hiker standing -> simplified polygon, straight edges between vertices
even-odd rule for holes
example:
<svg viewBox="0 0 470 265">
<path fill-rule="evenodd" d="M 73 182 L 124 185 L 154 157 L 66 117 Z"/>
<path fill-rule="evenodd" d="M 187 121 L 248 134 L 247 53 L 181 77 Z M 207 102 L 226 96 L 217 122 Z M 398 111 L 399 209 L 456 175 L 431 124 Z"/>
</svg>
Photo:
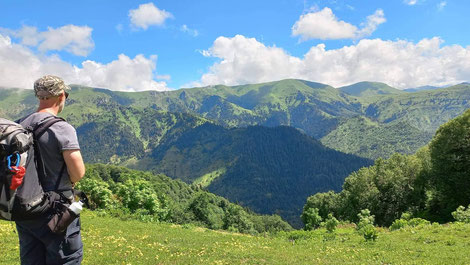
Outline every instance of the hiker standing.
<svg viewBox="0 0 470 265">
<path fill-rule="evenodd" d="M 44 134 L 38 138 L 38 144 L 46 175 L 45 179 L 41 180 L 44 191 L 54 191 L 70 202 L 74 199 L 72 190 L 74 183 L 78 182 L 84 175 L 85 169 L 75 129 L 68 123 L 64 121 L 59 121 L 48 128 Z M 80 264 L 83 256 L 83 246 L 80 233 L 80 221 L 77 217 L 67 228 L 64 234 L 55 234 L 48 228 L 48 223 L 52 217 L 52 211 L 35 220 L 20 221 L 16 222 L 19 239 L 21 264 Z M 39 101 L 39 106 L 36 112 L 20 120 L 20 124 L 25 127 L 34 126 L 52 116 L 54 117 L 63 110 L 70 89 L 61 78 L 55 76 L 47 75 L 35 81 L 34 86 L 34 92 Z"/>
</svg>

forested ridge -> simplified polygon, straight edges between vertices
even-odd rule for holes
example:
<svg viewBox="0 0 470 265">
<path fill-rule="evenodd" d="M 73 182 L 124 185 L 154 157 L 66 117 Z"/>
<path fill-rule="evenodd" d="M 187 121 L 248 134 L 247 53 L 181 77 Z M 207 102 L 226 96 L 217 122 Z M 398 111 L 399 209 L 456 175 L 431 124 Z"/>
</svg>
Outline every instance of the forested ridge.
<svg viewBox="0 0 470 265">
<path fill-rule="evenodd" d="M 210 191 L 246 206 L 257 212 L 267 214 L 277 213 L 297 227 L 301 225 L 299 217 L 303 205 L 307 196 L 314 192 L 326 191 L 331 189 L 339 191 L 346 175 L 364 166 L 370 165 L 372 161 L 352 155 L 345 154 L 325 147 L 318 141 L 291 127 L 283 127 L 269 128 L 260 126 L 226 129 L 217 125 L 206 123 L 185 132 L 175 141 L 168 144 L 164 142 L 153 151 L 153 160 L 157 164 L 151 171 L 164 173 L 173 178 L 178 178 L 190 183 L 200 183 Z"/>
<path fill-rule="evenodd" d="M 375 222 L 379 225 L 384 226 L 397 225 L 396 221 L 403 215 L 442 223 L 454 220 L 470 222 L 470 209 L 466 211 L 466 207 L 470 205 L 470 148 L 470 109 L 463 114 L 451 120 L 440 127 L 428 145 L 411 155 L 394 154 L 390 159 L 378 159 L 371 167 L 363 168 L 347 177 L 340 192 L 317 193 L 308 198 L 303 210 L 303 220 L 308 223 L 319 216 L 324 219 L 331 213 L 340 219 L 355 222 L 359 221 L 358 213 L 365 209 L 370 210 L 370 214 L 375 216 Z"/>
<path fill-rule="evenodd" d="M 294 127 L 317 139 L 330 148 L 372 159 L 387 158 L 396 152 L 412 154 L 431 140 L 432 136 L 440 125 L 461 114 L 470 106 L 470 85 L 466 83 L 444 88 L 406 92 L 393 88 L 383 83 L 363 82 L 340 88 L 335 88 L 328 85 L 301 80 L 288 79 L 274 82 L 229 87 L 222 85 L 162 92 L 149 91 L 145 92 L 116 92 L 105 89 L 73 86 L 72 95 L 63 114 L 74 126 L 78 127 L 95 121 L 100 116 L 119 107 L 123 107 L 131 112 L 139 111 L 150 112 L 150 109 L 174 113 L 191 114 L 217 123 L 227 127 L 242 127 L 252 125 L 259 125 L 273 127 L 282 125 Z M 35 109 L 36 100 L 30 90 L 2 89 L 0 100 L 0 115 L 13 119 L 26 115 Z M 146 140 L 139 137 L 141 123 L 128 124 L 129 128 L 125 130 L 136 136 L 144 145 Z M 364 125 L 375 132 L 363 137 Z M 120 114 L 116 113 L 115 119 L 120 119 Z M 142 114 L 136 114 L 137 122 Z M 115 152 L 118 157 L 120 152 Z"/>
<path fill-rule="evenodd" d="M 189 185 L 178 180 L 174 180 L 162 174 L 153 174 L 149 172 L 131 170 L 126 168 L 99 164 L 87 165 L 87 171 L 83 180 L 79 182 L 77 188 L 88 194 L 91 204 L 91 209 L 104 211 L 108 214 L 123 219 L 136 219 L 149 222 L 167 222 L 179 224 L 191 224 L 212 229 L 220 229 L 253 234 L 259 233 L 292 230 L 291 226 L 276 215 L 259 215 L 238 205 L 231 203 L 226 199 L 203 190 L 196 186 Z"/>
</svg>

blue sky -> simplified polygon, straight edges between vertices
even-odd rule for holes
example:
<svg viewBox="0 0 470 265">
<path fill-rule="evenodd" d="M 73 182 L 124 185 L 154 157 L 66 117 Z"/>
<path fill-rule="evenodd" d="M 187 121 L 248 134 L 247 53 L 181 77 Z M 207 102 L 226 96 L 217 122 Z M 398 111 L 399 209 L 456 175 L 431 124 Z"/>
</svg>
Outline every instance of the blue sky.
<svg viewBox="0 0 470 265">
<path fill-rule="evenodd" d="M 424 85 L 446 85 L 470 80 L 470 37 L 468 33 L 470 2 L 462 0 L 420 0 L 358 1 L 338 0 L 218 1 L 214 0 L 132 1 L 85 0 L 81 1 L 1 1 L 0 6 L 0 86 L 30 88 L 33 80 L 44 74 L 62 75 L 67 82 L 125 91 L 161 90 L 220 84 L 233 85 L 264 82 L 288 78 L 299 78 L 339 86 L 367 80 L 385 82 L 398 88 L 414 87 Z"/>
</svg>

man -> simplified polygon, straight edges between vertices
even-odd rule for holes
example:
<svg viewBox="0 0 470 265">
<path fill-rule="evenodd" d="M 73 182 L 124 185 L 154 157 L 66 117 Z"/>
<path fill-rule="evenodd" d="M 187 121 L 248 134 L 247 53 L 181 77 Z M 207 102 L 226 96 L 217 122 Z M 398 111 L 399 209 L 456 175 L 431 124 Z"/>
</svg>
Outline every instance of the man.
<svg viewBox="0 0 470 265">
<path fill-rule="evenodd" d="M 47 214 L 43 217 L 33 220 L 16 222 L 20 246 L 21 264 L 80 264 L 83 256 L 83 245 L 81 239 L 79 218 L 75 219 L 68 227 L 64 235 L 53 234 L 47 225 L 53 214 Z M 46 172 L 46 179 L 42 180 L 43 191 L 61 191 L 64 196 L 70 200 L 74 197 L 71 191 L 74 184 L 84 176 L 85 169 L 75 129 L 64 120 L 53 124 L 38 140 L 40 152 Z M 55 116 L 63 110 L 70 89 L 61 78 L 55 76 L 47 75 L 34 82 L 34 92 L 39 101 L 39 106 L 36 112 L 20 120 L 20 122 L 24 127 L 33 126 L 51 116 Z"/>
</svg>

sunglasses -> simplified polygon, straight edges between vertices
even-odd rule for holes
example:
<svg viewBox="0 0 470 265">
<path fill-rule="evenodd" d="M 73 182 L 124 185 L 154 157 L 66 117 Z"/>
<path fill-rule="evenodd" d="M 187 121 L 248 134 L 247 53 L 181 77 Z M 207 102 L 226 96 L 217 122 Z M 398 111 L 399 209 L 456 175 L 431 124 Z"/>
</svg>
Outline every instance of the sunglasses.
<svg viewBox="0 0 470 265">
<path fill-rule="evenodd" d="M 68 99 L 69 95 L 69 93 L 65 91 L 64 92 L 65 98 Z"/>
</svg>

